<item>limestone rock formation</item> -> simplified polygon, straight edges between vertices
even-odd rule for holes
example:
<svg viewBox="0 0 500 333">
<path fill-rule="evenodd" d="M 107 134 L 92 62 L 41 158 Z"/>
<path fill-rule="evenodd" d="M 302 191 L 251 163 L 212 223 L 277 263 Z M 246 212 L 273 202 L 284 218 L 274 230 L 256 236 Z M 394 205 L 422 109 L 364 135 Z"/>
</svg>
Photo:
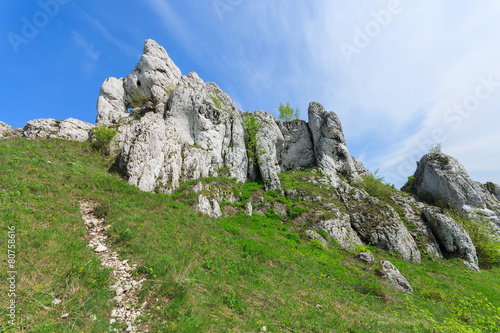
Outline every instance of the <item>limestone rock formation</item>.
<svg viewBox="0 0 500 333">
<path fill-rule="evenodd" d="M 340 120 L 334 112 L 326 112 L 323 106 L 317 103 L 310 103 L 308 111 L 309 121 L 309 126 L 313 137 L 314 151 L 318 166 L 322 169 L 323 173 L 329 177 L 335 187 L 338 183 L 339 177 L 338 173 L 355 178 L 359 177 L 354 163 L 346 146 L 345 140 Z"/>
<path fill-rule="evenodd" d="M 349 215 L 341 213 L 338 209 L 334 209 L 330 212 L 334 214 L 334 218 L 329 219 L 320 221 L 316 227 L 327 232 L 328 236 L 332 238 L 340 244 L 344 249 L 349 250 L 355 250 L 356 245 L 363 245 L 363 243 L 356 232 L 352 228 Z"/>
<path fill-rule="evenodd" d="M 279 155 L 279 164 L 281 168 L 280 172 L 285 172 L 293 169 L 297 167 L 307 167 L 313 165 L 315 162 L 314 148 L 308 124 L 302 120 L 294 120 L 290 122 L 285 122 L 279 121 L 277 124 L 283 136 L 283 145 L 280 150 Z"/>
<path fill-rule="evenodd" d="M 0 139 L 4 138 L 8 138 L 21 136 L 22 133 L 22 129 L 14 129 L 9 125 L 5 123 L 0 121 Z"/>
<path fill-rule="evenodd" d="M 468 233 L 451 217 L 442 213 L 435 209 L 425 208 L 423 212 L 427 220 L 443 251 L 461 258 L 472 264 L 475 270 L 479 271 L 478 264 L 478 260 L 475 247 Z"/>
<path fill-rule="evenodd" d="M 395 287 L 408 293 L 413 293 L 413 288 L 406 279 L 400 272 L 391 262 L 384 260 L 380 262 L 382 267 L 380 273 L 384 279 L 394 282 Z"/>
<path fill-rule="evenodd" d="M 465 205 L 480 208 L 486 208 L 486 204 L 480 186 L 470 178 L 465 169 L 456 159 L 443 153 L 434 152 L 424 155 L 418 163 L 417 169 L 414 175 L 414 181 L 412 185 L 418 196 L 423 197 L 430 195 L 436 200 L 443 200 L 451 204 L 455 210 L 462 211 Z"/>
<path fill-rule="evenodd" d="M 128 116 L 128 114 L 125 104 L 125 97 L 124 80 L 123 78 L 119 79 L 111 77 L 106 79 L 102 86 L 101 86 L 97 103 L 97 107 L 98 113 L 96 119 L 96 125 L 108 125 L 117 124 L 119 120 Z"/>
<path fill-rule="evenodd" d="M 83 142 L 89 140 L 89 131 L 95 126 L 77 119 L 71 118 L 61 121 L 48 118 L 48 119 L 38 119 L 27 122 L 23 129 L 22 135 L 27 138 L 33 139 L 38 138 L 57 138 Z"/>
</svg>

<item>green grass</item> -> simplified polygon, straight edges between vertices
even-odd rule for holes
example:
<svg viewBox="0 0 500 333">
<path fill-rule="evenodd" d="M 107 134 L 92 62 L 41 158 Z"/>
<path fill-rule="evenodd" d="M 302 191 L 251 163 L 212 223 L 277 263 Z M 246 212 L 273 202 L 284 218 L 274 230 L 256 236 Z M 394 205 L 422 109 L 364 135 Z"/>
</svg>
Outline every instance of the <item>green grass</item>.
<svg viewBox="0 0 500 333">
<path fill-rule="evenodd" d="M 357 260 L 353 254 L 334 247 L 327 249 L 319 248 L 300 236 L 292 220 L 285 223 L 273 217 L 237 215 L 214 220 L 193 211 L 179 191 L 173 196 L 145 193 L 129 185 L 114 170 L 114 159 L 90 150 L 85 144 L 58 140 L 9 139 L 0 141 L 0 214 L 4 240 L 0 248 L 2 275 L 6 272 L 7 226 L 16 225 L 18 245 L 16 268 L 20 279 L 17 286 L 18 315 L 16 328 L 9 327 L 6 320 L 7 284 L 1 283 L 0 330 L 8 332 L 107 332 L 113 296 L 106 288 L 113 283 L 110 272 L 102 267 L 93 252 L 87 247 L 85 227 L 79 211 L 79 202 L 83 200 L 98 203 L 98 212 L 111 225 L 109 246 L 132 264 L 139 264 L 138 274 L 147 278 L 140 295 L 140 302 L 147 301 L 149 314 L 143 316 L 142 330 L 148 327 L 149 332 L 256 332 L 266 325 L 268 332 L 367 332 L 458 331 L 463 328 L 491 327 L 490 332 L 498 331 L 499 318 L 492 306 L 500 307 L 500 269 L 496 267 L 478 274 L 466 269 L 459 260 L 432 261 L 424 258 L 423 264 L 411 264 L 371 246 L 375 258 L 393 261 L 413 286 L 415 294 L 406 295 L 393 291 L 388 283 L 379 278 L 376 265 L 369 266 Z M 327 189 L 304 181 L 316 175 L 306 170 L 281 176 L 285 188 L 298 188 L 319 195 L 332 202 L 337 200 Z M 262 191 L 262 184 L 248 183 L 238 186 L 238 195 L 246 200 L 255 192 Z M 219 182 L 228 187 L 232 180 L 211 179 L 210 183 Z M 308 202 L 298 207 L 311 209 L 314 203 Z M 52 305 L 52 298 L 62 299 L 62 304 Z M 70 313 L 69 319 L 59 318 L 64 313 Z M 280 195 L 269 196 L 281 201 Z M 464 312 L 473 305 L 474 311 Z M 94 314 L 97 321 L 89 320 Z"/>
</svg>

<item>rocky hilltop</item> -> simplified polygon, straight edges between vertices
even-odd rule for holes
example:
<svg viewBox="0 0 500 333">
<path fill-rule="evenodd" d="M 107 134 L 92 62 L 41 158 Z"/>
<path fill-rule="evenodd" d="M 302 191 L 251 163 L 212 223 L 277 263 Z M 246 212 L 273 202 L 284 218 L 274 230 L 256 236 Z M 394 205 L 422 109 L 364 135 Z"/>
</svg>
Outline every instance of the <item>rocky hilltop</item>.
<svg viewBox="0 0 500 333">
<path fill-rule="evenodd" d="M 306 237 L 316 240 L 327 247 L 331 239 L 347 250 L 353 250 L 365 244 L 372 244 L 397 254 L 406 260 L 418 263 L 424 254 L 433 258 L 460 257 L 469 268 L 479 271 L 476 248 L 465 228 L 438 203 L 445 202 L 456 211 L 478 221 L 485 219 L 493 226 L 500 227 L 500 187 L 492 182 L 484 185 L 474 182 L 456 159 L 442 153 L 430 153 L 422 157 L 414 174 L 401 192 L 377 181 L 361 162 L 352 157 L 348 151 L 340 120 L 334 112 L 328 112 L 318 103 L 309 103 L 308 121 L 296 120 L 289 122 L 277 121 L 274 115 L 264 111 L 246 112 L 239 110 L 229 96 L 215 83 L 205 82 L 194 72 L 184 76 L 169 57 L 165 49 L 152 40 L 147 40 L 139 64 L 124 78 L 107 78 L 101 87 L 97 103 L 96 126 L 105 126 L 117 130 L 112 149 L 119 151 L 117 165 L 130 184 L 144 191 L 183 195 L 194 198 L 193 208 L 215 217 L 240 213 L 275 216 L 283 221 L 294 221 Z M 15 130 L 0 122 L 0 135 L 34 138 L 59 138 L 86 141 L 95 126 L 73 119 L 62 121 L 39 119 L 27 123 L 23 129 Z M 249 181 L 261 181 L 265 191 L 257 191 L 247 196 L 241 194 L 237 185 Z M 210 177 L 225 177 L 233 180 L 228 183 L 198 181 Z M 400 284 L 403 290 L 412 290 L 404 283 Z"/>
</svg>

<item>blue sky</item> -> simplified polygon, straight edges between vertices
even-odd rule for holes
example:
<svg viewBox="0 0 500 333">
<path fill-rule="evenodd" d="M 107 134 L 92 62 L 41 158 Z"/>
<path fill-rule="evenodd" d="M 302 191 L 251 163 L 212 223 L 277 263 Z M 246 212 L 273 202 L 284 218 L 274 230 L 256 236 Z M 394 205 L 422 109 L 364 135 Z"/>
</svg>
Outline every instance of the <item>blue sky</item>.
<svg viewBox="0 0 500 333">
<path fill-rule="evenodd" d="M 214 81 L 230 95 L 239 107 L 246 111 L 263 110 L 276 114 L 279 104 L 289 102 L 300 109 L 305 120 L 309 102 L 316 101 L 338 114 L 342 122 L 349 150 L 353 156 L 360 158 L 371 171 L 378 169 L 385 179 L 399 187 L 415 169 L 415 163 L 433 144 L 442 143 L 443 151 L 455 157 L 464 165 L 475 180 L 500 182 L 500 23 L 500 3 L 492 0 L 479 2 L 431 1 L 318 0 L 312 1 L 286 0 L 203 0 L 79 1 L 57 0 L 23 1 L 5 0 L 0 3 L 1 91 L 3 97 L 0 120 L 19 128 L 29 120 L 39 118 L 65 119 L 72 117 L 93 123 L 96 115 L 96 103 L 100 86 L 107 76 L 125 77 L 140 59 L 145 38 L 152 38 L 164 47 L 185 76 L 194 70 L 206 81 Z"/>
</svg>

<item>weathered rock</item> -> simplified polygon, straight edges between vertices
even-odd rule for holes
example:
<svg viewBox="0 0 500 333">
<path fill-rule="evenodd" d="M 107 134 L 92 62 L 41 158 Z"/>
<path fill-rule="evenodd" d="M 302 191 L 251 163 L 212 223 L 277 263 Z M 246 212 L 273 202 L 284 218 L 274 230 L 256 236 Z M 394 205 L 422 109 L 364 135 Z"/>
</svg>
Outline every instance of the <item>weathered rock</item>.
<svg viewBox="0 0 500 333">
<path fill-rule="evenodd" d="M 124 85 L 124 78 L 119 79 L 112 77 L 105 80 L 100 89 L 97 105 L 97 110 L 96 125 L 107 125 L 107 126 L 118 123 L 120 119 L 130 116 L 125 105 L 125 97 L 126 95 Z"/>
<path fill-rule="evenodd" d="M 278 174 L 281 170 L 281 167 L 279 163 L 279 154 L 283 146 L 284 138 L 277 124 L 276 118 L 272 115 L 263 111 L 255 111 L 254 115 L 260 124 L 260 128 L 257 134 L 257 146 L 258 151 L 257 162 L 262 179 L 266 190 L 281 190 L 281 185 Z"/>
<path fill-rule="evenodd" d="M 163 113 L 168 99 L 170 95 L 176 87 L 181 77 L 181 71 L 173 62 L 168 55 L 164 48 L 149 38 L 145 43 L 143 54 L 139 62 L 131 73 L 124 79 L 124 86 L 126 95 L 125 99 L 127 107 L 135 108 L 137 107 L 141 108 L 147 106 L 146 104 L 151 103 L 150 107 L 159 113 Z"/>
<path fill-rule="evenodd" d="M 453 255 L 457 256 L 469 262 L 477 267 L 478 261 L 476 249 L 469 235 L 454 219 L 447 215 L 440 213 L 437 209 L 425 208 L 423 212 L 433 232 L 441 246 L 441 250 Z"/>
<path fill-rule="evenodd" d="M 381 269 L 380 273 L 383 279 L 385 279 L 394 282 L 394 286 L 399 289 L 405 292 L 409 293 L 413 293 L 413 288 L 406 279 L 400 272 L 391 262 L 382 260 L 381 262 Z"/>
<path fill-rule="evenodd" d="M 426 207 L 423 203 L 417 202 L 413 197 L 402 195 L 392 195 L 391 198 L 398 206 L 402 208 L 405 214 L 404 218 L 406 218 L 409 225 L 407 228 L 414 240 L 419 240 L 418 246 L 421 251 L 436 258 L 442 258 L 442 254 L 439 246 L 430 227 L 427 222 L 422 216 L 422 209 Z"/>
<path fill-rule="evenodd" d="M 309 105 L 308 113 L 309 117 L 309 127 L 312 133 L 313 139 L 315 157 L 317 162 L 323 173 L 329 177 L 336 187 L 340 179 L 338 173 L 355 178 L 359 177 L 353 161 L 346 146 L 343 132 L 340 121 L 334 112 L 326 112 L 323 106 L 314 102 Z"/>
<path fill-rule="evenodd" d="M 367 214 L 355 213 L 351 214 L 350 221 L 353 228 L 364 242 L 370 243 L 388 251 L 392 251 L 400 255 L 405 260 L 418 263 L 421 261 L 421 255 L 413 238 L 403 223 L 398 217 L 396 212 L 394 212 L 392 208 L 387 206 L 384 210 L 380 210 L 380 214 L 384 214 L 387 216 L 372 216 Z"/>
<path fill-rule="evenodd" d="M 242 121 L 237 109 L 229 97 L 214 83 L 204 83 L 194 72 L 186 77 L 183 76 L 177 89 L 173 92 L 164 115 L 156 112 L 149 112 L 138 119 L 130 120 L 119 127 L 119 133 L 116 140 L 124 145 L 120 157 L 120 168 L 128 175 L 130 184 L 135 185 L 145 191 L 152 191 L 157 187 L 160 192 L 169 193 L 179 186 L 179 181 L 184 179 L 189 180 L 202 177 L 217 176 L 220 169 L 227 167 L 231 176 L 241 182 L 246 181 L 247 159 Z"/>
<path fill-rule="evenodd" d="M 331 212 L 335 213 L 335 218 L 322 221 L 318 223 L 317 228 L 323 230 L 327 232 L 328 236 L 332 238 L 340 244 L 344 249 L 352 251 L 355 250 L 355 245 L 363 245 L 363 243 L 360 239 L 357 234 L 352 228 L 349 215 L 343 214 L 337 209 L 333 209 Z"/>
<path fill-rule="evenodd" d="M 197 210 L 209 216 L 218 218 L 222 216 L 222 213 L 219 205 L 217 201 L 213 199 L 209 200 L 207 197 L 202 194 L 201 193 L 198 197 L 198 201 Z"/>
<path fill-rule="evenodd" d="M 374 257 L 371 253 L 367 252 L 360 252 L 357 256 L 357 258 L 366 263 L 371 265 L 372 264 L 375 262 L 375 258 Z"/>
<path fill-rule="evenodd" d="M 23 136 L 30 139 L 41 138 L 57 138 L 75 141 L 79 141 L 83 142 L 89 140 L 89 131 L 95 126 L 77 119 L 71 118 L 61 121 L 55 120 L 50 118 L 48 119 L 38 119 L 27 122 L 23 129 Z"/>
<path fill-rule="evenodd" d="M 306 236 L 310 238 L 310 239 L 314 239 L 318 241 L 322 244 L 324 248 L 328 248 L 328 242 L 319 234 L 316 231 L 312 230 L 306 230 L 305 232 Z"/>
<path fill-rule="evenodd" d="M 309 131 L 309 128 L 306 122 L 302 120 L 295 120 L 288 122 L 279 121 L 278 126 L 283 136 L 283 144 L 279 153 L 279 164 L 281 167 L 281 173 L 298 167 L 305 167 L 313 165 L 315 162 L 314 149 L 311 135 Z"/>
<path fill-rule="evenodd" d="M 0 138 L 4 138 L 3 137 L 8 135 L 6 134 L 13 130 L 11 126 L 5 123 L 0 121 Z"/>
<path fill-rule="evenodd" d="M 451 204 L 455 210 L 462 211 L 465 205 L 476 208 L 486 208 L 484 197 L 480 186 L 469 177 L 464 167 L 454 158 L 443 153 L 428 153 L 421 158 L 414 176 L 413 186 L 417 194 L 421 197 L 428 197 L 429 195 L 436 200 L 443 200 Z"/>
<path fill-rule="evenodd" d="M 354 157 L 351 157 L 355 168 L 359 176 L 366 177 L 372 177 L 373 175 L 359 160 Z"/>
</svg>

